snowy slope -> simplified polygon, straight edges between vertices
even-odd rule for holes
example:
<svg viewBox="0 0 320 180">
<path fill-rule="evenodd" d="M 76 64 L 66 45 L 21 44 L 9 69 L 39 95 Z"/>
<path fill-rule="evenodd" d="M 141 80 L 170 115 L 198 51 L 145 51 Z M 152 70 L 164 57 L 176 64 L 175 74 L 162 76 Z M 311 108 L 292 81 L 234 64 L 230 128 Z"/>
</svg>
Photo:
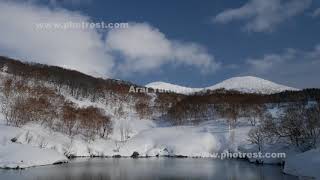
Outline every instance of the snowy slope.
<svg viewBox="0 0 320 180">
<path fill-rule="evenodd" d="M 211 90 L 223 88 L 229 90 L 236 90 L 241 92 L 250 93 L 254 93 L 269 94 L 281 92 L 287 90 L 299 90 L 297 89 L 275 83 L 261 78 L 250 76 L 244 76 L 242 77 L 234 77 L 221 82 L 213 86 L 208 87 L 205 89 L 211 89 Z"/>
<path fill-rule="evenodd" d="M 193 88 L 181 86 L 169 83 L 163 82 L 153 82 L 146 85 L 144 86 L 151 88 L 156 89 L 169 91 L 182 94 L 188 94 L 202 90 L 202 88 Z"/>
<path fill-rule="evenodd" d="M 0 168 L 24 168 L 36 166 L 48 165 L 57 163 L 68 162 L 68 159 L 64 155 L 59 153 L 52 149 L 42 149 L 38 147 L 34 147 L 28 144 L 22 145 L 24 144 L 18 144 L 12 143 L 2 146 L 0 146 Z"/>
<path fill-rule="evenodd" d="M 67 157 L 53 149 L 47 148 L 44 149 L 39 147 L 38 143 L 36 147 L 30 144 L 11 143 L 11 139 L 17 136 L 21 133 L 25 132 L 25 129 L 11 126 L 6 126 L 0 114 L 0 168 L 24 168 L 36 166 L 46 165 L 63 162 L 67 162 L 68 161 Z M 56 138 L 55 136 L 51 138 Z"/>
<path fill-rule="evenodd" d="M 185 87 L 168 83 L 162 82 L 155 82 L 147 84 L 146 87 L 150 87 L 156 89 L 162 89 L 178 93 L 187 94 L 188 94 L 204 90 L 210 90 L 221 89 L 223 88 L 227 90 L 236 90 L 241 92 L 250 93 L 254 93 L 269 94 L 281 92 L 287 90 L 298 90 L 298 89 L 278 84 L 261 78 L 250 76 L 243 76 L 241 77 L 234 77 L 223 81 L 215 85 L 204 88 L 193 88 Z"/>
<path fill-rule="evenodd" d="M 301 177 L 313 177 L 309 179 L 320 179 L 320 173 L 319 169 L 320 165 L 320 149 L 318 148 L 319 149 L 315 149 L 304 152 L 291 157 L 287 158 L 284 168 L 284 173 L 285 173 Z"/>
</svg>

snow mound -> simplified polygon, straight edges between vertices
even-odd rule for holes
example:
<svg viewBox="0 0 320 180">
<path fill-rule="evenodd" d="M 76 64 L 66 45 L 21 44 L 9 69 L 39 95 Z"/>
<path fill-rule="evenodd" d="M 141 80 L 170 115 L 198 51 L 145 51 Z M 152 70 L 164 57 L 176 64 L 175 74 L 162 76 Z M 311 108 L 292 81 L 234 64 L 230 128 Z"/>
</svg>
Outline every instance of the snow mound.
<svg viewBox="0 0 320 180">
<path fill-rule="evenodd" d="M 154 128 L 140 133 L 136 136 L 129 140 L 120 150 L 119 154 L 126 156 L 130 156 L 136 151 L 142 156 L 175 156 L 202 157 L 212 157 L 214 153 L 221 152 L 225 149 L 226 145 L 225 136 L 219 135 L 218 134 L 214 135 L 210 133 L 197 131 L 196 129 L 189 127 L 170 127 L 166 128 Z"/>
<path fill-rule="evenodd" d="M 287 158 L 285 164 L 284 170 L 283 170 L 285 173 L 301 177 L 311 177 L 316 179 L 320 179 L 320 173 L 319 169 L 320 165 L 320 149 L 315 149 Z"/>
<path fill-rule="evenodd" d="M 13 144 L 8 144 L 4 146 L 0 146 L 0 168 L 25 168 L 35 166 L 47 165 L 52 164 L 58 163 L 67 162 L 68 160 L 64 155 L 59 153 L 54 150 L 50 149 L 42 149 L 29 145 L 15 144 L 11 143 Z"/>
<path fill-rule="evenodd" d="M 235 90 L 246 93 L 253 93 L 268 94 L 277 93 L 288 90 L 296 91 L 298 89 L 278 84 L 275 83 L 261 78 L 250 76 L 243 76 L 241 77 L 234 77 L 221 82 L 221 83 L 216 84 L 216 85 L 205 88 L 206 89 L 214 90 L 217 89 L 221 89 L 223 88 L 227 90 Z"/>
<path fill-rule="evenodd" d="M 61 154 L 80 157 L 89 156 L 113 156 L 118 155 L 127 157 L 131 156 L 134 152 L 138 152 L 140 156 L 177 156 L 200 157 L 214 157 L 215 153 L 224 151 L 228 146 L 228 141 L 224 132 L 220 133 L 216 133 L 209 132 L 201 127 L 181 126 L 177 127 L 167 127 L 163 128 L 157 127 L 143 130 L 139 132 L 130 139 L 121 142 L 114 139 L 96 139 L 93 141 L 86 141 L 80 136 L 75 136 L 71 138 L 66 135 L 33 125 L 33 126 L 24 127 L 24 131 L 16 137 L 18 143 L 31 145 L 35 147 L 41 147 L 45 149 L 52 149 Z"/>
<path fill-rule="evenodd" d="M 182 94 L 190 94 L 201 90 L 203 88 L 194 88 L 186 87 L 169 83 L 163 82 L 153 82 L 146 85 L 145 85 L 146 87 L 155 89 L 168 91 L 177 93 Z"/>
<path fill-rule="evenodd" d="M 46 148 L 48 149 L 41 149 L 39 143 L 35 147 L 31 144 L 25 144 L 15 143 L 11 142 L 11 139 L 18 136 L 20 134 L 27 132 L 23 128 L 13 127 L 5 125 L 1 119 L 0 122 L 0 168 L 24 168 L 36 166 L 46 165 L 58 163 L 63 162 L 67 162 L 68 160 L 63 154 L 58 152 L 54 149 Z M 50 138 L 55 138 L 54 136 Z"/>
</svg>

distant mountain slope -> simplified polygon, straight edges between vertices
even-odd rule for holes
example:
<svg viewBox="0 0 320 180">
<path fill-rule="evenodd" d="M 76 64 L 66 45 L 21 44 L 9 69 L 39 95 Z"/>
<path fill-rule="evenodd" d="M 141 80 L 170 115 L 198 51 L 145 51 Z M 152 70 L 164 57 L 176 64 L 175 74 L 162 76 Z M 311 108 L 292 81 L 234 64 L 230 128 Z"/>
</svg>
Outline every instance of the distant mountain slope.
<svg viewBox="0 0 320 180">
<path fill-rule="evenodd" d="M 7 82 L 9 87 L 14 83 L 19 84 L 18 88 L 22 89 L 21 91 L 27 95 L 31 88 L 33 91 L 39 90 L 40 95 L 44 93 L 40 90 L 46 90 L 50 91 L 52 95 L 63 96 L 65 101 L 71 102 L 77 105 L 77 107 L 83 107 L 92 106 L 104 109 L 106 114 L 114 117 L 118 116 L 124 119 L 132 116 L 127 114 L 133 114 L 141 119 L 150 119 L 159 116 L 179 100 L 180 96 L 179 94 L 171 93 L 134 93 L 130 92 L 131 87 L 139 88 L 143 88 L 143 87 L 127 81 L 112 79 L 106 79 L 98 78 L 73 70 L 63 68 L 56 66 L 52 66 L 43 64 L 24 62 L 0 55 L 0 106 L 4 103 L 1 98 L 1 95 L 3 88 L 2 82 Z M 17 88 L 13 85 L 10 91 L 14 94 Z M 56 98 L 49 97 L 50 102 L 55 102 Z M 114 119 L 119 119 L 118 117 Z"/>
<path fill-rule="evenodd" d="M 223 81 L 215 85 L 204 88 L 190 88 L 164 82 L 155 82 L 147 84 L 146 87 L 148 87 L 156 89 L 161 89 L 183 94 L 188 94 L 204 90 L 212 90 L 219 89 L 234 90 L 246 93 L 272 94 L 288 90 L 298 90 L 298 89 L 278 84 L 261 78 L 250 76 L 243 76 L 241 77 L 234 77 Z"/>
<path fill-rule="evenodd" d="M 236 90 L 242 92 L 248 93 L 252 93 L 269 94 L 276 93 L 288 90 L 298 90 L 298 89 L 278 84 L 275 83 L 261 78 L 250 76 L 243 76 L 241 77 L 235 77 L 222 81 L 222 82 L 212 86 L 205 88 L 211 90 L 225 88 L 223 89 L 230 90 Z"/>
<path fill-rule="evenodd" d="M 171 91 L 177 93 L 184 94 L 188 94 L 202 90 L 202 88 L 191 88 L 182 86 L 169 83 L 163 82 L 153 82 L 146 85 L 145 86 L 150 88 L 164 90 Z"/>
</svg>

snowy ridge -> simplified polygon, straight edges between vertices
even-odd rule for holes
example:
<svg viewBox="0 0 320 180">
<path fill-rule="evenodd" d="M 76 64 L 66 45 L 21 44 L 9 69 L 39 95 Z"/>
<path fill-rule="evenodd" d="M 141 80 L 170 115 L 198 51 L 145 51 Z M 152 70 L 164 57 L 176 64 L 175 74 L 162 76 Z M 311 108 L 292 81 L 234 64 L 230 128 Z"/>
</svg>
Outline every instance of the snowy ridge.
<svg viewBox="0 0 320 180">
<path fill-rule="evenodd" d="M 223 81 L 215 85 L 204 88 L 193 88 L 185 87 L 168 83 L 162 82 L 155 82 L 147 84 L 146 87 L 150 87 L 156 89 L 161 89 L 184 94 L 188 94 L 200 91 L 207 90 L 214 90 L 219 89 L 234 90 L 246 93 L 250 93 L 269 94 L 278 93 L 283 91 L 290 90 L 295 91 L 300 89 L 298 89 L 278 84 L 261 78 L 250 76 L 243 76 L 241 77 L 234 77 Z"/>
<path fill-rule="evenodd" d="M 251 76 L 244 76 L 242 77 L 236 77 L 228 79 L 217 84 L 213 86 L 207 87 L 206 89 L 214 90 L 215 89 L 219 89 L 223 88 L 227 90 L 236 90 L 242 92 L 248 93 L 252 93 L 269 94 L 276 93 L 288 90 L 296 91 L 298 89 L 278 84 L 275 83 L 264 79 Z"/>
<path fill-rule="evenodd" d="M 169 83 L 163 82 L 153 82 L 146 85 L 145 86 L 149 88 L 164 90 L 182 94 L 188 94 L 196 92 L 202 90 L 202 88 L 194 88 L 186 87 Z"/>
</svg>

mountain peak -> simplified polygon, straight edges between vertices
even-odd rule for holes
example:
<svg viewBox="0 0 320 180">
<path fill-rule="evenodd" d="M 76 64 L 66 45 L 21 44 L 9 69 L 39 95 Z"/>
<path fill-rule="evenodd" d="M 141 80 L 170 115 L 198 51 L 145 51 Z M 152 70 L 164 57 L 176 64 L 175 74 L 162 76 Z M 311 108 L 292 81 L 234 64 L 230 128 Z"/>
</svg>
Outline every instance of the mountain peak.
<svg viewBox="0 0 320 180">
<path fill-rule="evenodd" d="M 215 85 L 211 86 L 205 89 L 212 89 L 210 90 L 225 88 L 223 89 L 230 90 L 236 90 L 241 92 L 250 93 L 254 93 L 269 94 L 281 92 L 287 90 L 298 90 L 298 89 L 278 84 L 258 77 L 250 76 L 242 76 L 238 77 L 234 77 L 223 81 Z"/>
<path fill-rule="evenodd" d="M 148 87 L 155 89 L 159 89 L 168 90 L 178 93 L 184 94 L 188 94 L 203 90 L 212 90 L 219 89 L 234 90 L 246 93 L 252 93 L 269 94 L 281 92 L 287 90 L 298 90 L 298 89 L 278 84 L 258 77 L 250 76 L 241 76 L 237 77 L 233 77 L 229 79 L 223 81 L 215 85 L 204 88 L 192 88 L 159 81 L 150 83 L 145 86 Z"/>
</svg>

